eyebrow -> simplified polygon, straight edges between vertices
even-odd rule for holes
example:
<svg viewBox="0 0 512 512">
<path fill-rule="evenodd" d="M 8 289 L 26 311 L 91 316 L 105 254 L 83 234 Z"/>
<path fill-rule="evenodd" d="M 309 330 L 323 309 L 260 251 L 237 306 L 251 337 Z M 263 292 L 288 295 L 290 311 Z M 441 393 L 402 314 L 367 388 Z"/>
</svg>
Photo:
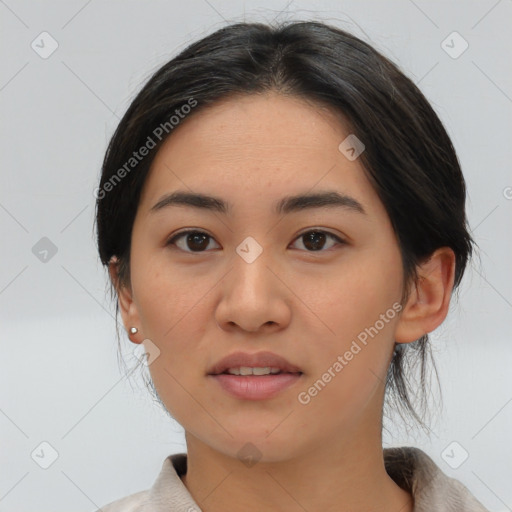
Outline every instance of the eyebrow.
<svg viewBox="0 0 512 512">
<path fill-rule="evenodd" d="M 323 191 L 318 193 L 302 194 L 291 196 L 286 196 L 274 204 L 274 213 L 277 215 L 287 214 L 317 208 L 340 208 L 366 215 L 367 214 L 362 204 L 353 197 L 333 191 Z M 231 211 L 232 205 L 220 198 L 203 194 L 184 191 L 176 191 L 172 193 L 164 195 L 150 210 L 150 212 L 157 212 L 172 206 L 182 206 L 189 207 L 226 214 Z"/>
</svg>

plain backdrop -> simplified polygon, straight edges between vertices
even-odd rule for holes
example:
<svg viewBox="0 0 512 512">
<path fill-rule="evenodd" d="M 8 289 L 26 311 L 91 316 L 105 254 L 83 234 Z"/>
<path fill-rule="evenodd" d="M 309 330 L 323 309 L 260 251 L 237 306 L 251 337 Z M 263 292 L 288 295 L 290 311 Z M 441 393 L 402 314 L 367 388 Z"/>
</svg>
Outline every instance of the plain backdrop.
<svg viewBox="0 0 512 512">
<path fill-rule="evenodd" d="M 95 189 L 107 143 L 130 101 L 152 73 L 189 43 L 231 22 L 306 19 L 324 20 L 354 33 L 392 59 L 420 87 L 446 126 L 456 148 L 467 181 L 469 225 L 480 248 L 481 264 L 476 258 L 465 275 L 458 301 L 453 300 L 447 320 L 432 336 L 444 398 L 444 407 L 433 421 L 431 435 L 387 425 L 385 445 L 413 445 L 424 449 L 447 474 L 460 480 L 492 511 L 512 511 L 512 345 L 511 341 L 512 271 L 510 266 L 512 222 L 512 70 L 510 64 L 512 0 L 453 1 L 314 1 L 262 0 L 119 1 L 85 0 L 36 2 L 9 0 L 0 2 L 1 64 L 0 94 L 1 116 L 0 226 L 1 232 L 0 298 L 0 511 L 91 511 L 111 501 L 151 486 L 166 455 L 186 450 L 182 428 L 154 403 L 137 375 L 128 380 L 118 364 L 114 311 L 107 292 L 106 275 L 97 258 L 93 226 Z M 133 366 L 132 345 L 122 333 L 122 350 L 128 366 Z M 457 469 L 446 454 L 458 460 L 468 457 Z M 434 394 L 433 410 L 439 405 Z"/>
</svg>

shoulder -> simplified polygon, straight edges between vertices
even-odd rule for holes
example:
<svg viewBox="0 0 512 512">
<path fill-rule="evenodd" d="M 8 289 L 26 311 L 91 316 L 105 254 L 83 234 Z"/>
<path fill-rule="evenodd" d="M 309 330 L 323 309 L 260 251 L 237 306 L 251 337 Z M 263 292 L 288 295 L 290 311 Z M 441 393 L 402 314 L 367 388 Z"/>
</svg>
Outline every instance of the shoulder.
<svg viewBox="0 0 512 512">
<path fill-rule="evenodd" d="M 415 503 L 414 512 L 425 512 L 433 510 L 440 512 L 489 512 L 471 493 L 461 482 L 446 475 L 426 453 L 415 447 L 384 448 L 384 458 L 387 472 L 398 485 L 412 493 Z"/>
<path fill-rule="evenodd" d="M 186 453 L 179 453 L 177 454 L 169 455 L 163 462 L 160 472 L 150 489 L 138 492 L 109 503 L 96 510 L 95 512 L 169 512 L 178 508 L 181 510 L 200 510 L 180 478 L 187 470 L 187 457 Z"/>
</svg>

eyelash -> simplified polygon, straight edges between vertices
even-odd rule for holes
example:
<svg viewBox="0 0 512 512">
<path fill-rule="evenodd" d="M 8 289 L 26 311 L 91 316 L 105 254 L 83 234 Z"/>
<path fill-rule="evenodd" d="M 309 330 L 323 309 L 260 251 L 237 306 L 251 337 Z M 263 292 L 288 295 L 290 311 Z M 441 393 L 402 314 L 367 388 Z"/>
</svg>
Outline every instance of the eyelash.
<svg viewBox="0 0 512 512">
<path fill-rule="evenodd" d="M 166 246 L 174 245 L 178 249 L 184 252 L 192 254 L 199 254 L 209 252 L 208 250 L 201 251 L 197 251 L 185 250 L 178 248 L 175 243 L 177 240 L 190 234 L 198 234 L 205 235 L 211 239 L 214 239 L 208 233 L 195 229 L 191 229 L 180 232 L 174 235 L 166 242 Z M 333 239 L 340 245 L 346 245 L 345 241 L 339 237 L 327 231 L 322 230 L 318 229 L 311 229 L 301 233 L 294 239 L 294 241 L 299 239 L 305 235 L 312 233 L 319 233 L 324 234 Z M 331 249 L 325 250 L 321 249 L 317 251 L 305 251 L 312 254 L 317 253 L 326 252 Z"/>
</svg>

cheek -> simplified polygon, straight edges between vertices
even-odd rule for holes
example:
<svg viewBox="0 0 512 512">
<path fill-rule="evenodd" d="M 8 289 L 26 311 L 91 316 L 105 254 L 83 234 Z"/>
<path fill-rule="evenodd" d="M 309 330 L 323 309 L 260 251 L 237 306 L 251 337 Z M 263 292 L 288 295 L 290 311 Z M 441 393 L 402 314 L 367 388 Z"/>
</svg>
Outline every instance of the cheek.
<svg viewBox="0 0 512 512">
<path fill-rule="evenodd" d="M 212 285 L 208 280 L 190 272 L 178 272 L 169 265 L 164 258 L 146 257 L 142 253 L 139 257 L 134 255 L 134 272 L 132 282 L 141 324 L 143 335 L 151 340 L 160 350 L 160 354 L 152 363 L 149 368 L 152 380 L 159 396 L 172 416 L 180 423 L 189 424 L 190 419 L 205 412 L 195 408 L 197 404 L 194 399 L 198 375 L 204 370 L 202 358 L 207 352 L 197 345 L 206 338 L 205 334 L 210 321 L 206 311 L 206 302 Z"/>
<path fill-rule="evenodd" d="M 322 285 L 316 287 L 312 285 L 307 287 L 307 303 L 324 323 L 324 330 L 327 335 L 330 331 L 332 336 L 338 339 L 350 339 L 358 335 L 361 331 L 375 323 L 401 297 L 401 271 L 400 262 L 393 258 L 376 258 L 361 252 L 343 263 L 338 269 L 331 272 L 328 279 L 323 280 Z"/>
<path fill-rule="evenodd" d="M 160 356 L 149 366 L 157 388 L 165 386 L 165 392 L 175 397 L 181 393 L 179 383 L 185 386 L 190 379 L 197 378 L 197 373 L 206 369 L 198 364 L 204 364 L 205 357 L 208 353 L 208 347 L 203 345 L 208 338 L 207 331 L 212 329 L 214 322 L 209 302 L 215 285 L 219 278 L 214 276 L 212 272 L 206 273 L 194 265 L 187 268 L 173 266 L 164 254 L 151 255 L 142 253 L 133 255 L 133 274 L 132 283 L 138 312 L 144 337 L 148 338 L 160 349 Z"/>
<path fill-rule="evenodd" d="M 364 396 L 375 384 L 378 378 L 385 378 L 390 357 L 394 344 L 394 331 L 400 307 L 399 301 L 401 294 L 401 264 L 396 252 L 386 255 L 381 254 L 378 258 L 371 254 L 360 254 L 346 263 L 346 267 L 331 275 L 330 279 L 319 289 L 310 295 L 308 304 L 321 320 L 318 324 L 320 330 L 315 338 L 314 351 L 312 355 L 323 366 L 317 365 L 318 378 L 336 363 L 340 355 L 343 359 L 343 370 L 334 373 L 339 377 L 332 388 L 343 387 L 341 391 L 347 400 L 352 396 Z"/>
<path fill-rule="evenodd" d="M 304 429 L 310 417 L 322 417 L 329 411 L 336 411 L 336 420 L 332 426 L 326 425 L 320 428 L 337 428 L 355 421 L 356 416 L 365 411 L 368 404 L 373 403 L 371 410 L 377 410 L 384 384 L 394 344 L 393 333 L 397 318 L 397 312 L 393 307 L 396 297 L 386 285 L 386 279 L 367 271 L 331 281 L 325 293 L 317 295 L 312 310 L 320 312 L 322 324 L 318 324 L 320 329 L 314 339 L 313 350 L 309 349 L 311 361 L 314 361 L 314 369 L 301 391 L 303 393 L 299 408 L 306 414 L 304 418 Z M 326 296 L 332 298 L 328 302 Z"/>
<path fill-rule="evenodd" d="M 184 325 L 200 327 L 196 321 L 195 325 L 190 319 L 199 313 L 209 291 L 212 287 L 211 279 L 192 268 L 185 269 L 172 266 L 163 253 L 155 255 L 141 253 L 140 255 L 134 255 L 134 271 L 132 281 L 136 303 L 144 333 L 147 337 L 154 338 L 158 344 L 165 344 L 168 339 L 177 339 L 174 335 L 176 331 L 183 330 Z"/>
</svg>

